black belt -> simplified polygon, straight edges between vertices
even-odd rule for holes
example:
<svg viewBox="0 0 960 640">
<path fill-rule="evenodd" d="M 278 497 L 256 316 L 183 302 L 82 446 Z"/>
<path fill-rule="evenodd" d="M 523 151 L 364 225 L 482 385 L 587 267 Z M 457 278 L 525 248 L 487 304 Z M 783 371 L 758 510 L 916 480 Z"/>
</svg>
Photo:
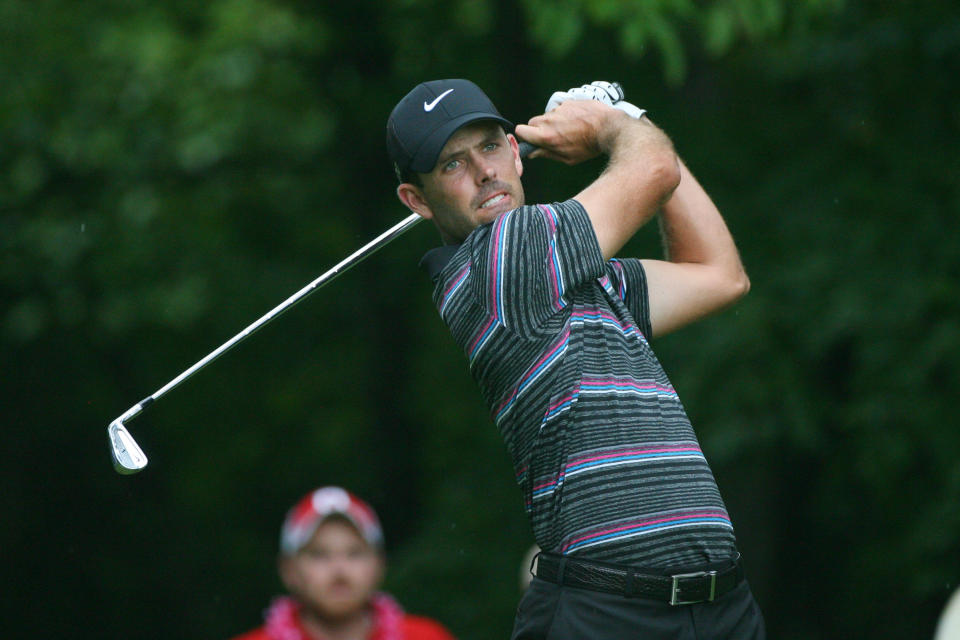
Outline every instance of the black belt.
<svg viewBox="0 0 960 640">
<path fill-rule="evenodd" d="M 716 570 L 660 575 L 640 573 L 633 567 L 589 561 L 542 551 L 537 557 L 533 574 L 537 577 L 552 583 L 591 590 L 656 600 L 675 605 L 709 602 L 719 598 L 739 585 L 744 577 L 739 554 L 729 567 Z"/>
</svg>

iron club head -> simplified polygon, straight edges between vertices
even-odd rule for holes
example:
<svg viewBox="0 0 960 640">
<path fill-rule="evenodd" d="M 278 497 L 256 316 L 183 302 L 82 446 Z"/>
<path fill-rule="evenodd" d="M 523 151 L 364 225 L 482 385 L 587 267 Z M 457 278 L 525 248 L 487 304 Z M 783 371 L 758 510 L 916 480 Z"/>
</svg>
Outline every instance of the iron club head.
<svg viewBox="0 0 960 640">
<path fill-rule="evenodd" d="M 116 471 L 121 474 L 127 475 L 139 472 L 146 466 L 148 461 L 146 456 L 130 434 L 123 424 L 122 419 L 119 418 L 109 424 L 108 433 L 113 464 Z"/>
</svg>

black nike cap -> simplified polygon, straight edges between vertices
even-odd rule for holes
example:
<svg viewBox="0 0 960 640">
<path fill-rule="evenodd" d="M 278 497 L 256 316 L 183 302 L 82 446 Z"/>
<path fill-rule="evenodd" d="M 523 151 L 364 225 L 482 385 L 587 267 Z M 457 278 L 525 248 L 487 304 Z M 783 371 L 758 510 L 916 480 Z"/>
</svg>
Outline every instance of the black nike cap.
<svg viewBox="0 0 960 640">
<path fill-rule="evenodd" d="M 399 178 L 410 171 L 425 173 L 432 171 L 443 147 L 455 131 L 467 124 L 481 120 L 491 120 L 499 122 L 509 132 L 513 131 L 514 125 L 502 116 L 484 92 L 473 82 L 463 79 L 446 79 L 421 83 L 408 93 L 393 109 L 387 123 L 387 147 Z"/>
</svg>

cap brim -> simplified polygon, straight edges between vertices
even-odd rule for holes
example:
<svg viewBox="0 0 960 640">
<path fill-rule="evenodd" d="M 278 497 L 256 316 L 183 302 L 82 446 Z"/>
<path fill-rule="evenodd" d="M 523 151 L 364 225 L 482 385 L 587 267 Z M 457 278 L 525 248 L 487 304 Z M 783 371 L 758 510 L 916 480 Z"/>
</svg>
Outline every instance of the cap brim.
<svg viewBox="0 0 960 640">
<path fill-rule="evenodd" d="M 301 550 L 313 537 L 322 525 L 331 520 L 339 520 L 347 523 L 356 531 L 357 535 L 372 547 L 378 549 L 382 547 L 382 540 L 368 536 L 362 523 L 349 512 L 336 510 L 313 518 L 310 524 L 299 530 L 296 536 L 285 535 L 281 545 L 283 552 L 289 555 L 295 554 Z"/>
<path fill-rule="evenodd" d="M 474 112 L 472 113 L 464 114 L 446 123 L 433 132 L 422 145 L 410 162 L 409 169 L 418 173 L 430 173 L 434 168 L 441 151 L 451 136 L 460 128 L 473 122 L 488 120 L 497 122 L 504 126 L 508 133 L 513 133 L 514 124 L 500 116 L 486 112 Z"/>
</svg>

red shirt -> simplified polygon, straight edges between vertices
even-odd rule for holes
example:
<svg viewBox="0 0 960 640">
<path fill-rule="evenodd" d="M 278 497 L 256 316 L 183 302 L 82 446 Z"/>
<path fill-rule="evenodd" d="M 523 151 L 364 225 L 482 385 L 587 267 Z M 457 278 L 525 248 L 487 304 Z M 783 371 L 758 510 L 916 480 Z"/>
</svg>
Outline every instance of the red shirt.
<svg viewBox="0 0 960 640">
<path fill-rule="evenodd" d="M 372 601 L 373 619 L 373 627 L 366 640 L 455 640 L 454 636 L 439 623 L 428 618 L 406 614 L 392 598 L 385 594 L 377 594 Z M 262 627 L 252 630 L 234 638 L 231 640 L 324 640 L 310 635 L 302 625 L 299 615 L 299 606 L 292 598 L 282 597 L 274 600 L 265 615 L 266 621 Z"/>
</svg>

